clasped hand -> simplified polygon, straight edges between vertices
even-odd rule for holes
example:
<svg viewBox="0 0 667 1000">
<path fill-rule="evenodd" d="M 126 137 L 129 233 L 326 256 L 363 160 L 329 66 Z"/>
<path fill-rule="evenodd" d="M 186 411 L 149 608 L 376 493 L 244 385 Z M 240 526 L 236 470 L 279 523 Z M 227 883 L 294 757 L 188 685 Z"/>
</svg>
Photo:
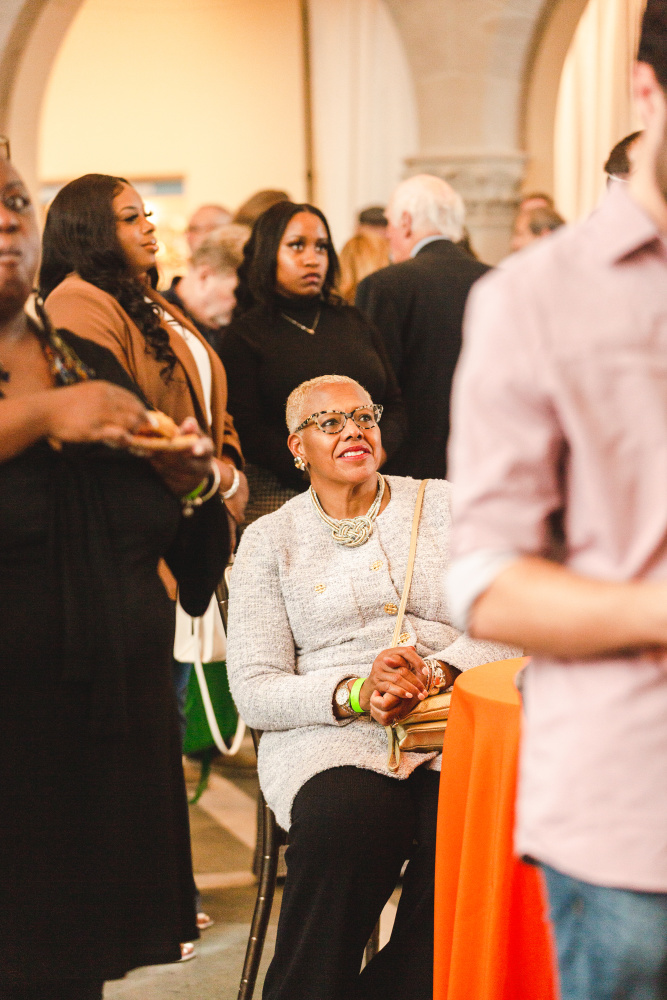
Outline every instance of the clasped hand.
<svg viewBox="0 0 667 1000">
<path fill-rule="evenodd" d="M 425 664 L 413 646 L 401 646 L 384 650 L 375 658 L 371 671 L 360 692 L 361 707 L 370 712 L 373 719 L 385 727 L 410 714 L 418 702 L 424 699 L 427 695 L 423 671 Z"/>
</svg>

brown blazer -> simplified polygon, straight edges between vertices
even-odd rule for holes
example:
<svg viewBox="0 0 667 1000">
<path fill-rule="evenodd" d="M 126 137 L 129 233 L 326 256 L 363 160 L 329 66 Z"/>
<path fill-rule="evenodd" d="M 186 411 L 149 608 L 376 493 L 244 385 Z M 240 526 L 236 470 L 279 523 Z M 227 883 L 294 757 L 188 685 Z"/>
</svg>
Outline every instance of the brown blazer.
<svg viewBox="0 0 667 1000">
<path fill-rule="evenodd" d="M 244 465 L 239 439 L 227 409 L 227 382 L 225 370 L 219 358 L 192 324 L 177 307 L 166 301 L 157 292 L 147 288 L 146 294 L 173 316 L 205 345 L 211 362 L 212 376 L 211 410 L 213 427 L 208 424 L 202 385 L 196 363 L 184 339 L 167 324 L 163 324 L 169 334 L 170 344 L 177 359 L 172 375 L 166 381 L 160 373 L 164 365 L 146 351 L 146 342 L 139 328 L 111 295 L 73 273 L 65 278 L 48 297 L 45 304 L 49 315 L 56 328 L 65 328 L 110 350 L 130 375 L 152 405 L 170 416 L 179 425 L 187 416 L 194 416 L 202 429 L 213 438 L 217 458 L 225 451 L 239 467 Z"/>
</svg>

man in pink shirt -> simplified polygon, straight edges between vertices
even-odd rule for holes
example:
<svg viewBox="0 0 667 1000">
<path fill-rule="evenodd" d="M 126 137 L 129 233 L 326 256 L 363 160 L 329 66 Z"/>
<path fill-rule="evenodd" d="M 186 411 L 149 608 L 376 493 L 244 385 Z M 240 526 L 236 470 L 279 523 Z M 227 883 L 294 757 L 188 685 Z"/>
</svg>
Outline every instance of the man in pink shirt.
<svg viewBox="0 0 667 1000">
<path fill-rule="evenodd" d="M 600 208 L 581 225 L 566 229 L 513 258 L 477 285 L 469 304 L 462 357 L 456 378 L 450 458 L 454 491 L 454 559 L 449 582 L 452 618 L 476 637 L 522 646 L 534 654 L 524 679 L 524 717 L 516 837 L 517 852 L 537 860 L 544 869 L 557 945 L 563 1000 L 654 1000 L 667 998 L 667 0 L 648 0 L 633 81 L 636 104 L 645 126 L 635 172 L 627 184 L 613 184 Z"/>
</svg>

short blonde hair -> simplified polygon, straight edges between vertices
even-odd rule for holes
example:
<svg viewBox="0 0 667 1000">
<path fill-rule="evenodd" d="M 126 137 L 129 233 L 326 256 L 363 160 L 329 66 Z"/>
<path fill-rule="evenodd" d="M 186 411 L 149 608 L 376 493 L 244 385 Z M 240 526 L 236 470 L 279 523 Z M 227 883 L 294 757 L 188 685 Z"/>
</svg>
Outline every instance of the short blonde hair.
<svg viewBox="0 0 667 1000">
<path fill-rule="evenodd" d="M 371 400 L 370 394 L 362 385 L 355 380 L 347 376 L 337 375 L 324 375 L 303 382 L 290 393 L 286 405 L 286 421 L 289 432 L 294 433 L 299 424 L 311 414 L 305 413 L 305 403 L 312 390 L 331 384 L 349 384 L 359 389 Z"/>
</svg>

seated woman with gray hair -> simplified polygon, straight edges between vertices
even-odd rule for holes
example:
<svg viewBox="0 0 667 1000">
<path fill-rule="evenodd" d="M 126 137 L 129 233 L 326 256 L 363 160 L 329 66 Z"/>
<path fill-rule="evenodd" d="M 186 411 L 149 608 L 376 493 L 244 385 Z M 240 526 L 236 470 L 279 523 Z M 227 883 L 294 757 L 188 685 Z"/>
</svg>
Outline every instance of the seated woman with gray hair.
<svg viewBox="0 0 667 1000">
<path fill-rule="evenodd" d="M 388 648 L 407 570 L 412 519 L 419 483 L 413 479 L 379 475 L 382 446 L 379 424 L 382 410 L 358 382 L 336 375 L 311 379 L 294 390 L 287 401 L 288 446 L 296 464 L 309 472 L 311 487 L 246 528 L 232 573 L 227 659 L 231 692 L 246 723 L 262 732 L 257 765 L 262 790 L 280 825 L 289 830 L 286 878 L 274 957 L 265 979 L 264 1000 L 391 1000 L 432 1000 L 433 901 L 436 821 L 441 754 L 403 752 L 397 772 L 389 771 L 385 726 L 408 713 L 426 694 L 426 679 L 437 665 L 450 685 L 462 670 L 516 654 L 508 647 L 472 640 L 450 625 L 443 583 L 449 559 L 450 487 L 446 481 L 429 481 L 421 513 L 414 571 L 399 647 Z M 391 940 L 360 974 L 364 947 L 409 857 Z"/>
</svg>

